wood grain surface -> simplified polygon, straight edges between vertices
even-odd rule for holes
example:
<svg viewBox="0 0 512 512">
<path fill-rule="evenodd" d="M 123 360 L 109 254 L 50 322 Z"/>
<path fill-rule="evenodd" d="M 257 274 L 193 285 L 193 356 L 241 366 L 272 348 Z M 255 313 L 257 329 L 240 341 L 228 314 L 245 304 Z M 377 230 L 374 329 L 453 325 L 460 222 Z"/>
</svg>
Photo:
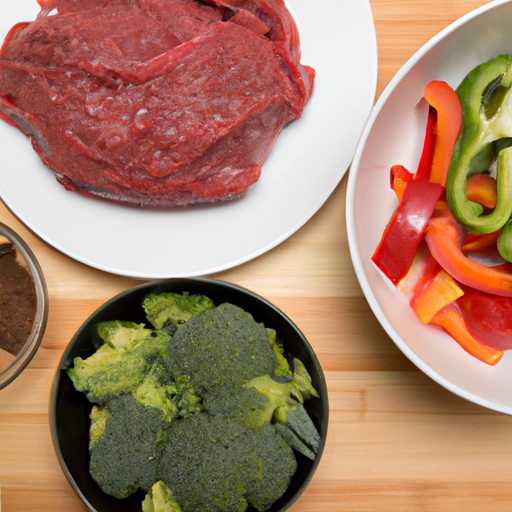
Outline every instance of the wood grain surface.
<svg viewBox="0 0 512 512">
<path fill-rule="evenodd" d="M 296 322 L 311 342 L 323 366 L 329 389 L 330 421 L 327 445 L 319 468 L 304 495 L 291 507 L 290 512 L 381 511 L 512 511 L 512 417 L 486 410 L 449 393 L 413 366 L 386 335 L 369 308 L 359 286 L 350 260 L 345 223 L 346 176 L 323 207 L 305 226 L 279 246 L 245 265 L 211 276 L 242 285 L 270 299 Z M 113 295 L 141 282 L 103 273 L 66 257 L 33 235 L 0 203 L 0 220 L 16 230 L 31 246 L 44 270 L 50 294 L 50 314 L 46 334 L 38 353 L 23 374 L 0 393 L 0 510 L 4 512 L 82 512 L 87 511 L 65 478 L 54 453 L 49 431 L 48 412 L 49 393 L 56 366 L 67 343 L 87 316 Z M 484 4 L 483 0 L 371 0 L 379 52 L 378 97 L 397 71 L 425 42 L 457 18 Z"/>
</svg>

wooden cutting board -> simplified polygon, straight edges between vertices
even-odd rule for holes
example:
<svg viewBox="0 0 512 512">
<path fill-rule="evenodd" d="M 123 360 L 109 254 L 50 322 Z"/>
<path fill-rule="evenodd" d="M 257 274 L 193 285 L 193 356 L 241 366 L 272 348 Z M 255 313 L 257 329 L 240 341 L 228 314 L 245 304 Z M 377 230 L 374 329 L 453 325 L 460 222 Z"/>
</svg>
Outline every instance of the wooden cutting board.
<svg viewBox="0 0 512 512">
<path fill-rule="evenodd" d="M 303 496 L 291 507 L 290 512 L 381 511 L 385 512 L 444 511 L 512 511 L 512 418 L 482 408 L 453 395 L 429 379 L 406 359 L 381 328 L 364 299 L 350 260 L 345 223 L 345 178 L 322 208 L 303 228 L 275 249 L 240 267 L 212 276 L 245 286 L 268 298 L 295 320 L 313 345 L 326 374 L 330 396 L 330 423 L 327 447 L 318 470 Z M 82 322 L 105 300 L 140 281 L 112 275 L 85 266 L 64 256 L 31 234 L 0 203 L 0 221 L 9 225 L 27 240 L 43 267 L 49 290 L 51 310 L 46 334 L 38 353 L 22 376 L 0 393 L 0 509 L 4 512 L 83 512 L 87 510 L 68 483 L 58 463 L 50 437 L 48 417 L 49 393 L 56 366 L 66 345 Z M 486 3 L 480 0 L 371 0 L 377 35 L 379 57 L 378 96 L 400 67 L 428 40 L 455 19 Z M 311 0 L 312 10 L 322 4 Z"/>
</svg>

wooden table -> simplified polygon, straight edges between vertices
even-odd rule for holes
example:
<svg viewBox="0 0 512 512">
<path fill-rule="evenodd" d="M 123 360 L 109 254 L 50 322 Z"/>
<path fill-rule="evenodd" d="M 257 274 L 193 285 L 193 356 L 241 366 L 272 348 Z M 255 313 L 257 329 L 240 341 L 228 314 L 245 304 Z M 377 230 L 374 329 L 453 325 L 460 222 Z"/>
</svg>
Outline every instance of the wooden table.
<svg viewBox="0 0 512 512">
<path fill-rule="evenodd" d="M 375 319 L 361 291 L 350 260 L 345 223 L 346 177 L 318 213 L 300 230 L 274 250 L 242 266 L 213 276 L 245 286 L 270 299 L 296 322 L 310 340 L 325 370 L 330 396 L 330 426 L 325 454 L 309 487 L 290 512 L 331 511 L 512 511 L 512 419 L 457 398 L 424 375 L 398 350 Z M 111 296 L 141 282 L 91 269 L 63 255 L 33 236 L 0 204 L 0 220 L 19 232 L 30 244 L 42 266 L 48 283 L 51 310 L 47 330 L 41 348 L 25 372 L 13 383 L 0 392 L 0 476 L 2 512 L 78 512 L 86 510 L 67 481 L 55 457 L 49 433 L 48 414 L 49 392 L 56 366 L 68 341 L 88 315 Z M 481 0 L 371 0 L 377 34 L 379 55 L 378 96 L 399 68 L 422 44 L 455 19 L 488 2 Z"/>
</svg>

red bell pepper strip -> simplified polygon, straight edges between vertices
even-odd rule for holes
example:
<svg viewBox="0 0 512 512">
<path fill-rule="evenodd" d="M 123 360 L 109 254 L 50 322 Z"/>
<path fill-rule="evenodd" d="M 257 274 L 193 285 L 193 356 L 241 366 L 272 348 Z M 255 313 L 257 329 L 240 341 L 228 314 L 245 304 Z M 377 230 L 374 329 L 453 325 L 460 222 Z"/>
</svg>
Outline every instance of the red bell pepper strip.
<svg viewBox="0 0 512 512">
<path fill-rule="evenodd" d="M 394 191 L 398 201 L 401 201 L 407 182 L 414 178 L 414 174 L 407 170 L 404 166 L 400 165 L 393 165 L 390 170 L 390 184 L 393 191 Z"/>
<path fill-rule="evenodd" d="M 436 140 L 437 113 L 436 109 L 429 105 L 426 129 L 425 134 L 423 147 L 417 170 L 415 174 L 415 179 L 421 179 L 425 178 L 429 180 L 431 171 Z"/>
<path fill-rule="evenodd" d="M 496 365 L 504 355 L 503 351 L 491 349 L 478 341 L 469 331 L 466 325 L 456 302 L 447 306 L 440 311 L 431 319 L 430 324 L 439 325 L 468 353 L 479 360 L 491 366 Z"/>
<path fill-rule="evenodd" d="M 512 297 L 501 297 L 476 290 L 468 287 L 464 287 L 464 296 L 458 299 L 458 302 L 462 316 L 470 333 L 483 344 L 495 350 L 507 350 L 512 348 Z"/>
<path fill-rule="evenodd" d="M 502 230 L 499 230 L 492 233 L 484 234 L 468 234 L 465 238 L 462 247 L 462 251 L 465 253 L 471 253 L 476 252 L 496 246 L 497 239 Z"/>
<path fill-rule="evenodd" d="M 463 253 L 461 248 L 465 233 L 463 229 L 454 218 L 445 202 L 440 202 L 432 216 L 425 233 L 425 240 L 433 256 L 446 271 L 458 282 L 485 292 L 503 296 L 512 297 L 512 274 L 495 268 L 483 265 L 471 260 Z"/>
<path fill-rule="evenodd" d="M 402 199 L 393 214 L 384 232 L 380 242 L 371 259 L 381 271 L 396 285 L 407 273 L 411 265 L 435 206 L 444 190 L 441 185 L 432 183 L 425 179 L 409 180 L 405 188 Z"/>
<path fill-rule="evenodd" d="M 497 180 L 490 176 L 483 174 L 477 174 L 468 179 L 466 193 L 467 200 L 477 202 L 490 209 L 494 209 L 496 205 L 497 195 Z"/>
<path fill-rule="evenodd" d="M 424 90 L 424 97 L 432 108 L 436 108 L 437 116 L 435 142 L 430 173 L 430 181 L 434 183 L 439 183 L 444 187 L 446 182 L 446 178 L 450 164 L 454 147 L 461 130 L 462 124 L 462 109 L 460 101 L 454 90 L 444 81 L 433 80 L 428 83 Z"/>
</svg>

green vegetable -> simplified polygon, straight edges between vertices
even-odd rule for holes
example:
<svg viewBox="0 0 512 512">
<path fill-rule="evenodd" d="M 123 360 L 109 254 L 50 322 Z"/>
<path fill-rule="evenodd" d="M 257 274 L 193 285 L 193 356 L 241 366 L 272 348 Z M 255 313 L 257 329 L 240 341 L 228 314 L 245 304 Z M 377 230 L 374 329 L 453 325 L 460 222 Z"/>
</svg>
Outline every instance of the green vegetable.
<svg viewBox="0 0 512 512">
<path fill-rule="evenodd" d="M 170 431 L 167 445 L 162 456 L 161 478 L 172 491 L 174 496 L 183 509 L 187 511 L 229 511 L 242 512 L 250 506 L 263 511 L 285 492 L 296 469 L 296 461 L 291 448 L 276 431 L 272 425 L 268 424 L 253 429 L 243 423 L 220 415 L 199 414 L 178 422 Z M 192 477 L 189 468 L 196 468 Z"/>
<path fill-rule="evenodd" d="M 255 401 L 250 402 L 244 421 L 250 425 L 255 426 L 267 423 L 282 424 L 286 426 L 286 430 L 281 428 L 279 430 L 288 441 L 294 440 L 292 446 L 309 458 L 314 459 L 319 446 L 320 437 L 317 430 L 306 411 L 303 404 L 305 398 L 318 397 L 318 394 L 311 384 L 311 379 L 302 362 L 298 359 L 294 359 L 296 370 L 289 381 L 281 382 L 272 379 L 270 375 L 264 375 L 253 379 L 245 385 L 246 388 L 255 390 L 267 399 L 259 407 L 255 407 Z M 305 450 L 301 447 L 306 444 Z"/>
<path fill-rule="evenodd" d="M 175 381 L 171 380 L 162 360 L 157 360 L 154 366 L 145 378 L 139 387 L 133 391 L 133 395 L 143 406 L 156 408 L 161 411 L 165 420 L 170 422 L 179 417 L 184 418 L 201 410 L 201 398 L 197 395 L 194 387 L 185 376 L 178 376 Z"/>
<path fill-rule="evenodd" d="M 204 295 L 185 295 L 169 292 L 168 293 L 150 294 L 145 297 L 142 304 L 148 320 L 156 329 L 164 329 L 171 334 L 182 325 L 195 315 L 202 312 L 215 307 L 213 301 Z"/>
<path fill-rule="evenodd" d="M 120 321 L 110 321 L 98 324 L 97 329 L 98 334 L 105 342 L 96 352 L 85 360 L 80 357 L 74 358 L 73 367 L 68 370 L 68 374 L 77 390 L 86 393 L 88 400 L 92 402 L 102 404 L 111 398 L 134 390 L 142 383 L 152 367 L 155 359 L 166 354 L 170 337 L 164 333 L 145 328 L 143 324 Z"/>
<path fill-rule="evenodd" d="M 149 491 L 142 504 L 142 512 L 181 512 L 181 509 L 179 505 L 173 497 L 171 492 L 162 481 L 157 481 Z"/>
<path fill-rule="evenodd" d="M 218 402 L 220 392 L 221 397 L 228 393 L 238 393 L 244 384 L 254 378 L 264 374 L 272 374 L 279 366 L 273 346 L 269 339 L 269 333 L 263 324 L 255 322 L 252 316 L 237 306 L 226 303 L 194 317 L 180 328 L 171 339 L 169 351 L 166 358 L 170 370 L 173 375 L 186 375 L 196 387 L 207 408 Z"/>
<path fill-rule="evenodd" d="M 147 296 L 143 303 L 149 318 L 162 329 L 151 329 L 129 322 L 104 322 L 98 325 L 98 332 L 104 344 L 88 359 L 77 358 L 68 373 L 77 389 L 86 393 L 88 399 L 96 404 L 91 410 L 90 444 L 90 473 L 103 491 L 118 498 L 126 497 L 140 489 L 147 493 L 143 503 L 143 512 L 191 511 L 242 512 L 250 507 L 263 512 L 285 492 L 297 466 L 294 450 L 314 460 L 320 436 L 302 403 L 317 395 L 305 366 L 297 359 L 288 361 L 274 331 L 255 321 L 251 315 L 237 306 L 226 303 L 212 309 L 210 299 L 198 295 L 190 302 L 175 294 Z M 184 302 L 194 311 L 184 323 L 178 320 L 177 310 L 184 311 Z M 168 308 L 160 306 L 170 301 L 175 305 Z M 169 324 L 174 324 L 174 334 L 170 336 Z"/>
<path fill-rule="evenodd" d="M 105 493 L 118 498 L 125 498 L 139 489 L 149 490 L 157 480 L 157 471 L 160 454 L 164 447 L 167 436 L 168 423 L 164 419 L 160 409 L 142 406 L 131 393 L 111 399 L 104 408 L 93 407 L 91 414 L 91 436 L 89 448 L 90 454 L 90 474 Z"/>
<path fill-rule="evenodd" d="M 510 95 L 512 80 L 512 55 L 500 55 L 474 68 L 465 78 L 456 91 L 461 103 L 463 114 L 463 124 L 459 138 L 455 146 L 446 182 L 446 196 L 451 211 L 456 220 L 472 233 L 492 233 L 502 228 L 509 219 L 512 212 L 512 201 L 510 177 L 512 152 L 512 127 L 510 105 Z M 473 175 L 491 172 L 491 167 L 497 159 L 497 198 L 496 207 L 490 212 L 485 211 L 481 204 L 467 199 L 466 190 L 468 179 Z"/>
</svg>

